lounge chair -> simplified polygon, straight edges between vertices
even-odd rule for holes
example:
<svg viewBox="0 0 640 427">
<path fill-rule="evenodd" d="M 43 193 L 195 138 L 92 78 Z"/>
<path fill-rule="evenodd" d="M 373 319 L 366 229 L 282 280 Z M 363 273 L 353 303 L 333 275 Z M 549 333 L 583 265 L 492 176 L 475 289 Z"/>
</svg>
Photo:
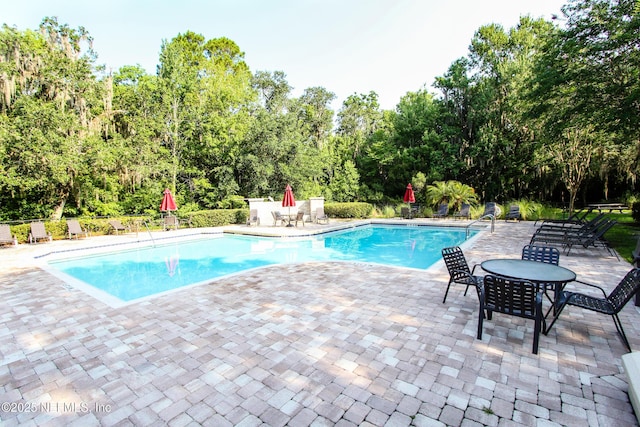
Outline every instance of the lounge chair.
<svg viewBox="0 0 640 427">
<path fill-rule="evenodd" d="M 605 219 L 594 226 L 586 228 L 581 228 L 577 230 L 569 228 L 563 231 L 559 231 L 548 233 L 541 233 L 535 232 L 529 244 L 539 243 L 556 244 L 563 245 L 566 249 L 567 256 L 574 246 L 582 246 L 585 248 L 594 248 L 603 247 L 607 249 L 610 254 L 619 258 L 616 252 L 612 250 L 609 244 L 604 238 L 604 234 L 615 225 L 618 221 L 612 220 Z"/>
<path fill-rule="evenodd" d="M 0 224 L 0 244 L 3 244 L 10 243 L 14 245 L 18 244 L 16 236 L 12 236 L 9 224 Z"/>
<path fill-rule="evenodd" d="M 496 276 L 490 274 L 483 277 L 483 286 L 479 288 L 480 296 L 480 306 L 477 339 L 482 339 L 483 321 L 486 313 L 487 320 L 491 320 L 494 311 L 505 314 L 534 320 L 533 354 L 538 354 L 539 333 L 546 330 L 546 324 L 542 310 L 542 291 L 533 283 L 527 281 Z"/>
<path fill-rule="evenodd" d="M 45 226 L 43 222 L 33 222 L 30 224 L 29 243 L 36 243 L 40 240 L 52 241 L 52 235 L 46 232 Z"/>
<path fill-rule="evenodd" d="M 296 228 L 298 226 L 298 222 L 301 222 L 304 227 L 304 211 L 298 211 L 295 220 L 295 224 Z"/>
<path fill-rule="evenodd" d="M 285 219 L 279 211 L 272 211 L 272 215 L 274 220 L 273 225 L 273 226 L 277 226 L 277 222 L 280 221 L 281 224 L 279 225 L 284 225 L 285 221 Z"/>
<path fill-rule="evenodd" d="M 329 222 L 329 217 L 325 214 L 324 209 L 323 207 L 318 207 L 316 210 L 316 217 L 315 219 L 316 223 L 320 223 L 321 221 L 327 223 Z"/>
<path fill-rule="evenodd" d="M 538 221 L 541 221 L 542 225 L 549 224 L 576 224 L 580 225 L 586 223 L 586 218 L 591 211 L 591 209 L 581 211 L 576 211 L 571 214 L 568 218 L 564 219 L 547 219 L 537 220 L 534 222 L 534 226 L 537 226 Z"/>
<path fill-rule="evenodd" d="M 532 236 L 530 243 L 540 242 L 551 243 L 557 243 L 566 240 L 566 237 L 571 236 L 581 236 L 596 232 L 604 224 L 609 220 L 602 215 L 597 218 L 595 218 L 591 221 L 580 226 L 576 225 L 547 225 L 536 230 Z"/>
<path fill-rule="evenodd" d="M 508 221 L 509 219 L 513 219 L 517 221 L 521 221 L 521 216 L 520 209 L 519 205 L 511 205 L 509 210 L 510 211 L 506 213 L 505 217 L 505 221 Z"/>
<path fill-rule="evenodd" d="M 443 303 L 445 303 L 451 284 L 456 283 L 466 286 L 464 295 L 466 296 L 469 287 L 473 286 L 479 294 L 479 289 L 482 285 L 482 277 L 474 275 L 475 269 L 478 265 L 474 265 L 473 269 L 470 269 L 465 257 L 460 247 L 456 246 L 452 247 L 443 248 L 441 252 L 450 276 L 443 300 Z"/>
<path fill-rule="evenodd" d="M 129 231 L 129 228 L 124 226 L 119 220 L 109 220 L 109 224 L 116 234 L 117 235 L 120 231 L 125 232 Z"/>
<path fill-rule="evenodd" d="M 431 216 L 434 218 L 444 218 L 448 215 L 449 207 L 447 203 L 441 203 L 438 208 L 438 211 Z"/>
<path fill-rule="evenodd" d="M 501 210 L 499 206 L 494 202 L 486 202 L 485 205 L 483 214 L 478 218 L 481 219 L 490 219 L 492 222 L 500 216 L 501 212 Z"/>
<path fill-rule="evenodd" d="M 86 237 L 90 236 L 89 235 L 88 231 L 82 228 L 79 223 L 78 220 L 67 220 L 68 236 L 70 240 L 74 237 L 77 239 L 79 235 L 83 235 Z"/>
<path fill-rule="evenodd" d="M 259 218 L 257 209 L 251 209 L 247 221 L 247 225 L 250 226 L 255 223 L 256 227 L 260 225 L 260 220 Z"/>
<path fill-rule="evenodd" d="M 454 213 L 453 216 L 455 218 L 460 218 L 471 219 L 470 208 L 471 208 L 470 204 L 463 203 L 461 206 L 460 210 Z"/>
<path fill-rule="evenodd" d="M 584 282 L 576 281 L 593 289 L 599 290 L 602 297 L 597 297 L 579 292 L 563 291 L 560 296 L 559 307 L 549 327 L 545 329 L 544 333 L 547 334 L 561 314 L 566 305 L 570 305 L 612 316 L 617 330 L 624 342 L 627 348 L 631 350 L 630 345 L 623 328 L 620 320 L 618 314 L 624 307 L 629 300 L 640 290 L 640 268 L 634 268 L 627 273 L 612 292 L 608 296 L 602 287 Z"/>
<path fill-rule="evenodd" d="M 560 232 L 564 232 L 568 230 L 578 231 L 580 230 L 584 231 L 596 228 L 598 224 L 602 223 L 608 219 L 602 213 L 588 221 L 584 221 L 579 223 L 570 222 L 564 223 L 548 223 L 546 222 L 542 224 L 536 229 L 536 233 Z"/>
</svg>

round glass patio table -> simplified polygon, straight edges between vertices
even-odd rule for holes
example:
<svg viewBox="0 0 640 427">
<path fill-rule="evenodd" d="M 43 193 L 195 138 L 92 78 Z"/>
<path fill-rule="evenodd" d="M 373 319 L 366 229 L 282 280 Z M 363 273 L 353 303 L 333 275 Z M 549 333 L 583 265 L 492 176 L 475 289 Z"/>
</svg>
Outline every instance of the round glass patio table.
<svg viewBox="0 0 640 427">
<path fill-rule="evenodd" d="M 516 279 L 526 280 L 544 286 L 545 293 L 552 302 L 555 314 L 556 302 L 565 284 L 576 279 L 576 274 L 572 271 L 568 269 L 557 265 L 535 261 L 516 259 L 492 259 L 481 262 L 481 268 L 488 273 Z M 554 294 L 553 300 L 546 292 L 548 290 L 553 290 Z"/>
</svg>

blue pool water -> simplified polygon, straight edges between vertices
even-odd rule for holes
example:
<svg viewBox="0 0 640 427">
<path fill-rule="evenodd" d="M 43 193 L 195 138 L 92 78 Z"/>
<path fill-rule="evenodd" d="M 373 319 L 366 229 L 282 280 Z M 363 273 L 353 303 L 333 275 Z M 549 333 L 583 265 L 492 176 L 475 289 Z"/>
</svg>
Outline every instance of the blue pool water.
<svg viewBox="0 0 640 427">
<path fill-rule="evenodd" d="M 152 295 L 246 270 L 269 265 L 311 261 L 356 261 L 422 269 L 428 268 L 441 258 L 441 248 L 458 245 L 465 241 L 465 229 L 446 227 L 368 225 L 323 235 L 300 238 L 275 238 L 226 235 L 216 238 L 183 241 L 161 246 L 143 248 L 100 255 L 48 262 L 51 267 L 123 301 L 127 302 Z"/>
</svg>

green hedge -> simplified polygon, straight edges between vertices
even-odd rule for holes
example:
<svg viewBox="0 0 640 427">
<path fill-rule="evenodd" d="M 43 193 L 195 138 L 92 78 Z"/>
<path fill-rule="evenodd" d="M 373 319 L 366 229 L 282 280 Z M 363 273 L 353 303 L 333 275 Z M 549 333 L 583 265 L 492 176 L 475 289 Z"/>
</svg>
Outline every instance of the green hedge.
<svg viewBox="0 0 640 427">
<path fill-rule="evenodd" d="M 188 220 L 181 218 L 181 223 L 186 225 L 187 221 L 191 227 L 209 227 L 222 226 L 230 224 L 244 224 L 248 216 L 248 209 L 221 209 L 219 210 L 212 210 L 193 212 Z M 104 235 L 113 233 L 112 228 L 109 224 L 109 220 L 118 220 L 125 226 L 130 226 L 132 231 L 136 231 L 136 225 L 141 232 L 144 228 L 143 222 L 146 220 L 150 227 L 155 228 L 159 228 L 158 221 L 148 217 L 140 216 L 129 217 L 97 218 L 78 218 L 78 222 L 82 228 L 95 235 Z M 57 221 L 44 221 L 46 231 L 51 234 L 54 240 L 68 239 L 66 219 L 64 219 Z M 10 225 L 11 233 L 17 237 L 19 243 L 28 243 L 28 236 L 30 232 L 30 223 Z"/>
<path fill-rule="evenodd" d="M 354 202 L 350 203 L 325 203 L 324 208 L 325 214 L 332 218 L 369 218 L 372 214 L 374 207 L 372 204 L 361 202 Z"/>
<path fill-rule="evenodd" d="M 245 224 L 248 217 L 248 209 L 222 209 L 220 210 L 211 210 L 199 211 L 191 213 L 189 222 L 191 227 L 213 227 L 222 226 L 230 224 Z"/>
</svg>

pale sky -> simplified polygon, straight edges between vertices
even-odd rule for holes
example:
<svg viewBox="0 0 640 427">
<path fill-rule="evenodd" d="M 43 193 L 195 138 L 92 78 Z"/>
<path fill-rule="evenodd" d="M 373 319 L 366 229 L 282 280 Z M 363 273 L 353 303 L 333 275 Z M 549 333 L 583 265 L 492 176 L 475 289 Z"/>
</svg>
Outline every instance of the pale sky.
<svg viewBox="0 0 640 427">
<path fill-rule="evenodd" d="M 403 95 L 425 88 L 435 93 L 432 87 L 435 77 L 444 75 L 453 61 L 468 54 L 468 48 L 475 32 L 482 25 L 497 23 L 508 29 L 516 25 L 520 16 L 528 15 L 549 20 L 567 1 L 561 0 L 122 0 L 97 1 L 77 0 L 17 0 L 3 5 L 0 22 L 20 30 L 37 29 L 44 16 L 55 16 L 60 24 L 66 24 L 73 28 L 84 26 L 94 39 L 94 49 L 98 55 L 97 63 L 115 71 L 124 65 L 141 65 L 148 73 L 155 74 L 161 43 L 187 31 L 198 33 L 208 39 L 226 37 L 238 44 L 251 71 L 284 71 L 296 97 L 301 95 L 305 88 L 320 86 L 336 94 L 337 98 L 332 106 L 337 111 L 349 95 L 376 91 L 382 109 L 394 109 Z"/>
</svg>

